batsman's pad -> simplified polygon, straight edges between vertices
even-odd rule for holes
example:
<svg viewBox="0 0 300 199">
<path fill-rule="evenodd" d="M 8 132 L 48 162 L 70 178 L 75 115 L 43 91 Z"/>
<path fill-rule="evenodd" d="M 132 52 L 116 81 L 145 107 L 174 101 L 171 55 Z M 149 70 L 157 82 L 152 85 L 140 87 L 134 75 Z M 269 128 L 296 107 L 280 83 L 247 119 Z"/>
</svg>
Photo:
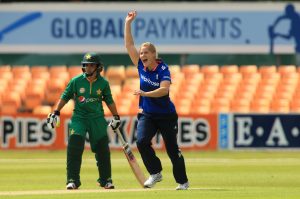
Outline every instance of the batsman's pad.
<svg viewBox="0 0 300 199">
<path fill-rule="evenodd" d="M 55 127 L 59 127 L 60 125 L 60 116 L 53 113 L 49 113 L 48 117 L 47 118 L 47 125 L 49 129 L 54 129 Z"/>
</svg>

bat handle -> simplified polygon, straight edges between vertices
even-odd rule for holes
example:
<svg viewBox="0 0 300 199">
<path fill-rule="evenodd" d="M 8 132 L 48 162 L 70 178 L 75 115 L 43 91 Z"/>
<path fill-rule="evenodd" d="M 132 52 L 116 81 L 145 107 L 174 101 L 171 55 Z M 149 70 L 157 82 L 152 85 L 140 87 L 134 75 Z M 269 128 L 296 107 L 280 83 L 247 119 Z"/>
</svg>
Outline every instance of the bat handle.
<svg viewBox="0 0 300 199">
<path fill-rule="evenodd" d="M 124 148 L 126 145 L 127 144 L 128 145 L 124 139 L 119 129 L 117 128 L 118 129 L 114 129 L 111 127 L 113 131 L 117 134 L 121 142 L 121 143 L 123 146 Z"/>
</svg>

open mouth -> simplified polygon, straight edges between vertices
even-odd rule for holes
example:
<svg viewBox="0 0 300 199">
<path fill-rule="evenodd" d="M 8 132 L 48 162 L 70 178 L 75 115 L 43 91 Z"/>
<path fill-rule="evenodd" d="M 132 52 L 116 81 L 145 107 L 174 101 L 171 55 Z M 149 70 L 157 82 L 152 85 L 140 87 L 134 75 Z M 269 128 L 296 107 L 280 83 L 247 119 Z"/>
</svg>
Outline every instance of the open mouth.
<svg viewBox="0 0 300 199">
<path fill-rule="evenodd" d="M 143 59 L 142 62 L 145 63 L 149 60 L 147 59 Z"/>
</svg>

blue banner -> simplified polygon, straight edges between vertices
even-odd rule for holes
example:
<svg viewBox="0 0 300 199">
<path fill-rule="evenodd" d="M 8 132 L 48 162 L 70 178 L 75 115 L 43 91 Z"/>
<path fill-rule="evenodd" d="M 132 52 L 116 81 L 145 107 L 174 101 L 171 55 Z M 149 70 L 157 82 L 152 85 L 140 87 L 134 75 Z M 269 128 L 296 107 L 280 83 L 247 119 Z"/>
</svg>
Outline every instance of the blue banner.
<svg viewBox="0 0 300 199">
<path fill-rule="evenodd" d="M 219 129 L 218 127 L 218 145 L 220 149 L 226 149 L 230 148 L 230 127 L 231 121 L 230 123 L 229 118 L 232 116 L 228 114 L 219 114 L 218 125 Z"/>
<path fill-rule="evenodd" d="M 295 115 L 291 114 L 285 115 L 244 115 L 235 114 L 233 117 L 233 124 L 234 128 L 233 139 L 233 148 L 300 148 L 300 115 Z"/>
</svg>

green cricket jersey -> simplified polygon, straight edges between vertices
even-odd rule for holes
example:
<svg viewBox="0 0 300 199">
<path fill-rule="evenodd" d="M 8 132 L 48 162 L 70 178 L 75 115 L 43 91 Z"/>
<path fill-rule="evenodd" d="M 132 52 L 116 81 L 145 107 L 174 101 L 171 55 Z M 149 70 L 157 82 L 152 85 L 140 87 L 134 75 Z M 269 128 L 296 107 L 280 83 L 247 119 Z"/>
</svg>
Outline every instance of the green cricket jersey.
<svg viewBox="0 0 300 199">
<path fill-rule="evenodd" d="M 85 74 L 81 74 L 71 79 L 66 88 L 64 92 L 62 93 L 61 98 L 67 102 L 73 98 L 75 102 L 75 107 L 73 113 L 73 118 L 95 118 L 104 116 L 104 112 L 102 102 L 103 100 L 108 106 L 114 102 L 111 93 L 110 87 L 108 81 L 98 74 L 97 79 L 91 82 L 87 79 Z"/>
</svg>

